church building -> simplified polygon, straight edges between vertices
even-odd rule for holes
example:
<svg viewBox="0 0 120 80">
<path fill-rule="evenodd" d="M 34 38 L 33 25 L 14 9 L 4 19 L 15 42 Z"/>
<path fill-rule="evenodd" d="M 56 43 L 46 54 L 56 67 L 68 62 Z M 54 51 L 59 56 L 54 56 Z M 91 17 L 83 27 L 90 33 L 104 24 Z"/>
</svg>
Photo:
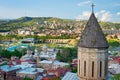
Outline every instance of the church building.
<svg viewBox="0 0 120 80">
<path fill-rule="evenodd" d="M 92 5 L 92 12 L 90 17 L 83 31 L 80 39 L 78 45 L 78 73 L 77 73 L 79 78 L 81 79 L 79 80 L 106 80 L 107 74 L 107 70 L 108 64 L 107 66 L 108 60 L 108 47 L 109 47 L 108 43 L 100 26 L 95 16 L 93 9 L 94 5 Z"/>
</svg>

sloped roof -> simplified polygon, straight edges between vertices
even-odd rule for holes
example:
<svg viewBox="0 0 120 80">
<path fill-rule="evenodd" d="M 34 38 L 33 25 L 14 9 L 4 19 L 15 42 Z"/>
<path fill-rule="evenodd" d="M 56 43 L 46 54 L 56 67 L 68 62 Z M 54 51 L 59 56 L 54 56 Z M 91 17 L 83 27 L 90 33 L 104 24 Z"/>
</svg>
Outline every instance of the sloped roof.
<svg viewBox="0 0 120 80">
<path fill-rule="evenodd" d="M 80 79 L 77 75 L 76 73 L 69 72 L 68 71 L 62 79 L 63 80 L 80 80 Z"/>
<path fill-rule="evenodd" d="M 101 29 L 99 24 L 93 12 L 92 13 L 86 26 L 81 36 L 80 40 L 78 44 L 79 47 L 92 48 L 108 48 L 109 46 L 107 41 L 102 31 L 102 29 Z"/>
</svg>

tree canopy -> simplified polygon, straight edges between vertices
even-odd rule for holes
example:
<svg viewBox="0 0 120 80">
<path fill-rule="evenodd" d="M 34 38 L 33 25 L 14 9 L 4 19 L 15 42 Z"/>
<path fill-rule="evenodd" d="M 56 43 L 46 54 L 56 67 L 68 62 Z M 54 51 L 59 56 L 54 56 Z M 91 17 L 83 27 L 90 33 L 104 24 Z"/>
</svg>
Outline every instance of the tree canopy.
<svg viewBox="0 0 120 80">
<path fill-rule="evenodd" d="M 77 48 L 76 47 L 74 48 L 62 48 L 62 50 L 57 53 L 57 55 L 56 59 L 64 62 L 72 62 L 72 59 L 77 58 Z"/>
</svg>

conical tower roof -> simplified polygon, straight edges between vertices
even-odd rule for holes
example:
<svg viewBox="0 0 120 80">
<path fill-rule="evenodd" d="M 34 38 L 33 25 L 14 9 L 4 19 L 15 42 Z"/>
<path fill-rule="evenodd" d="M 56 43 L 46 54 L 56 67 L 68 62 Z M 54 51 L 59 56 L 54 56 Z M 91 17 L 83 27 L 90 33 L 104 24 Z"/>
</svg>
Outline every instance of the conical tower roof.
<svg viewBox="0 0 120 80">
<path fill-rule="evenodd" d="M 92 13 L 84 30 L 82 33 L 80 40 L 78 44 L 79 47 L 92 48 L 108 48 L 109 46 L 107 41 L 102 31 L 102 29 L 101 29 L 99 24 L 93 12 Z"/>
</svg>

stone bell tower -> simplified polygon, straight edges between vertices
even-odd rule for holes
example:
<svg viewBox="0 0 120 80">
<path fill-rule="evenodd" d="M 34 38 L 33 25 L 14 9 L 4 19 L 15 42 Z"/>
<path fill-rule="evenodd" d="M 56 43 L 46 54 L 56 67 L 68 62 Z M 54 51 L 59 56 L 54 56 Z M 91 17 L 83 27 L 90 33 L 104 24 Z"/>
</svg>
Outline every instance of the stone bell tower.
<svg viewBox="0 0 120 80">
<path fill-rule="evenodd" d="M 108 48 L 109 46 L 107 41 L 97 20 L 94 14 L 93 9 L 94 5 L 92 3 L 92 11 L 91 15 L 83 32 L 82 33 L 81 37 L 78 44 L 78 76 L 80 79 L 81 80 L 104 80 L 106 79 L 107 71 L 108 55 Z"/>
</svg>

